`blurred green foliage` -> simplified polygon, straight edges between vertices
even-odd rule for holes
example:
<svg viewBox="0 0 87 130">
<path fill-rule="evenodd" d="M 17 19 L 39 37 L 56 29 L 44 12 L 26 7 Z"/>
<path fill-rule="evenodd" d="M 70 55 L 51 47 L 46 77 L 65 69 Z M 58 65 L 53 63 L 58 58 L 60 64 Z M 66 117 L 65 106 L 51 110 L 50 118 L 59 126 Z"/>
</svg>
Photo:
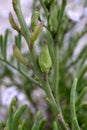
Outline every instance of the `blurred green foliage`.
<svg viewBox="0 0 87 130">
<path fill-rule="evenodd" d="M 44 30 L 40 33 L 40 35 L 35 44 L 41 48 L 42 48 L 43 39 L 47 40 L 48 47 L 52 61 L 52 66 L 48 75 L 48 81 L 46 82 L 40 80 L 47 78 L 47 76 L 45 74 L 41 72 L 39 65 L 38 65 L 38 53 L 36 52 L 35 47 L 33 51 L 32 47 L 29 45 L 30 44 L 29 41 L 31 40 L 29 39 L 31 35 L 30 35 L 30 33 L 32 34 L 32 27 L 30 28 L 30 32 L 26 24 L 25 21 L 22 21 L 23 20 L 23 17 L 19 17 L 20 16 L 20 12 L 17 10 L 15 2 L 17 2 L 16 0 L 15 1 L 13 1 L 13 6 L 17 16 L 21 27 L 19 27 L 19 31 L 17 27 L 18 35 L 17 36 L 15 36 L 15 43 L 16 45 L 19 48 L 20 52 L 23 47 L 23 45 L 24 44 L 21 38 L 23 35 L 25 39 L 28 44 L 29 50 L 30 51 L 23 54 L 27 60 L 29 64 L 29 66 L 27 67 L 22 64 L 13 55 L 9 58 L 9 60 L 7 59 L 7 51 L 9 51 L 9 50 L 7 50 L 7 42 L 8 42 L 9 30 L 6 30 L 4 36 L 0 35 L 0 66 L 2 73 L 0 74 L 0 85 L 5 85 L 6 87 L 11 87 L 12 85 L 16 85 L 17 88 L 20 89 L 20 91 L 24 91 L 25 94 L 30 102 L 30 100 L 34 107 L 37 108 L 37 102 L 34 101 L 33 97 L 32 97 L 32 93 L 34 89 L 38 88 L 39 87 L 45 90 L 44 91 L 46 92 L 48 99 L 48 105 L 47 111 L 48 115 L 50 115 L 50 119 L 47 119 L 48 120 L 45 126 L 43 129 L 48 129 L 51 130 L 51 129 L 56 130 L 58 129 L 61 130 L 61 129 L 69 130 L 69 129 L 75 130 L 79 130 L 82 129 L 82 130 L 86 130 L 87 127 L 87 103 L 86 100 L 83 98 L 87 91 L 87 76 L 86 76 L 86 70 L 87 70 L 86 59 L 87 58 L 87 43 L 76 57 L 76 58 L 73 57 L 74 55 L 76 47 L 79 46 L 79 42 L 82 37 L 87 33 L 87 24 L 85 26 L 82 32 L 79 33 L 76 33 L 76 35 L 73 34 L 72 36 L 70 32 L 70 37 L 68 38 L 68 40 L 66 39 L 69 32 L 73 30 L 73 28 L 75 28 L 76 24 L 75 22 L 71 21 L 64 12 L 66 1 L 65 0 L 63 0 L 62 5 L 60 6 L 59 3 L 56 0 L 55 1 L 52 1 L 52 0 L 39 0 L 41 7 L 44 10 L 40 13 L 40 17 L 38 19 L 39 22 L 41 22 L 44 19 L 44 21 L 46 21 L 46 24 L 44 24 Z M 19 125 L 19 127 L 16 125 L 17 122 L 14 125 L 12 125 L 12 122 L 10 127 L 10 123 L 8 123 L 9 122 L 9 120 L 12 120 L 14 124 L 13 117 L 14 117 L 13 108 L 12 105 L 10 106 L 9 111 L 12 111 L 8 113 L 11 114 L 11 116 L 9 115 L 9 118 L 5 129 L 7 129 L 7 130 L 26 130 L 24 127 L 25 124 L 24 122 L 21 122 L 21 125 Z M 29 120 L 31 120 L 32 119 L 29 124 L 28 124 L 28 121 L 26 121 L 28 125 L 28 129 L 31 129 L 31 130 L 41 130 L 42 129 L 42 126 L 40 126 L 40 124 L 43 125 L 45 121 L 43 119 L 40 121 L 40 117 L 38 116 L 39 114 L 36 115 L 36 120 L 34 121 L 34 125 L 33 125 L 33 117 L 31 116 Z M 5 83 L 4 77 L 8 77 L 10 79 L 11 82 L 10 83 Z M 49 86 L 50 85 L 50 87 L 54 98 L 50 99 Z M 57 105 L 55 104 L 56 101 L 59 104 L 60 108 L 58 108 L 59 109 L 58 112 L 56 108 L 54 108 Z M 38 2 L 36 1 L 33 4 L 33 12 L 37 11 L 35 10 L 36 3 Z M 64 123 L 59 114 L 61 114 L 61 110 L 65 123 L 67 122 L 67 124 Z M 75 80 L 74 79 L 77 78 L 77 84 L 75 84 Z M 20 80 L 20 82 L 17 82 L 16 79 L 19 79 Z M 16 70 L 18 73 L 14 73 L 14 71 L 13 70 Z M 75 115 L 75 121 L 73 119 Z M 45 88 L 44 86 L 48 86 L 48 87 Z M 5 66 L 2 66 L 3 63 Z M 49 85 L 46 83 L 49 82 Z M 22 108 L 20 108 L 18 110 L 22 109 Z M 56 105 L 53 107 L 54 104 Z M 39 128 L 37 127 L 38 124 Z M 38 23 L 35 23 L 35 24 L 38 24 Z M 31 74 L 31 71 L 32 71 L 32 74 Z M 74 80 L 74 83 L 73 83 L 73 80 Z M 55 99 L 55 102 L 54 102 L 54 99 Z M 21 113 L 19 117 L 21 116 Z M 18 128 L 15 128 L 15 127 L 18 127 Z M 28 37 L 28 35 L 30 36 Z M 74 84 L 73 86 L 72 84 Z M 76 86 L 77 88 L 75 88 Z M 20 113 L 19 111 L 18 113 Z M 50 121 L 51 123 L 49 123 Z M 51 125 L 52 123 L 53 125 Z M 13 127 L 15 125 L 15 127 Z M 60 126 L 62 126 L 62 128 Z M 12 129 L 11 127 L 13 127 Z M 72 32 L 75 33 L 75 32 Z M 72 90 L 71 87 L 72 87 Z M 54 104 L 51 103 L 54 103 Z M 32 112 L 31 115 L 32 115 Z M 33 125 L 33 128 L 32 125 Z M 52 100 L 52 102 L 51 101 Z"/>
</svg>

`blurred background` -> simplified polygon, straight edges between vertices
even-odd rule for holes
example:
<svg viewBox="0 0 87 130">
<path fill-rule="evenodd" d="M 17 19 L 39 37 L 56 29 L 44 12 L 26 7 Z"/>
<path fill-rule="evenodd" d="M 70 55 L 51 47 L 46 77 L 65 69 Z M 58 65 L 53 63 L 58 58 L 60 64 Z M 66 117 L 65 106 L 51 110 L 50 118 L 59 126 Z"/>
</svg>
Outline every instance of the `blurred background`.
<svg viewBox="0 0 87 130">
<path fill-rule="evenodd" d="M 24 78 L 14 70 L 8 66 L 0 62 L 0 120 L 2 120 L 4 122 L 6 118 L 6 113 L 7 113 L 10 102 L 13 97 L 16 96 L 18 97 L 18 105 L 20 104 L 27 103 L 29 106 L 31 113 L 33 113 L 38 109 L 43 109 L 43 114 L 49 118 L 50 118 L 48 113 L 47 112 L 47 106 L 48 108 L 46 101 L 44 100 L 45 96 L 45 94 L 43 90 L 37 87 L 35 88 L 31 88 L 32 84 L 31 86 L 26 78 Z M 70 41 L 70 38 L 75 38 L 78 34 L 78 36 L 84 32 L 84 34 L 79 38 L 78 43 L 75 47 L 74 52 L 73 50 L 72 59 L 70 60 L 74 61 L 77 58 L 81 51 L 87 44 L 87 0 L 67 0 L 67 4 L 65 12 L 65 17 L 66 15 L 64 22 L 68 22 L 66 30 L 64 34 L 64 40 L 63 49 L 66 51 Z M 16 20 L 18 20 L 17 19 L 12 7 L 12 1 L 10 0 L 0 0 L 0 34 L 4 35 L 5 34 L 5 30 L 8 29 L 9 31 L 8 43 L 7 50 L 7 58 L 9 61 L 9 58 L 14 65 L 14 63 L 12 59 L 12 45 L 15 43 L 14 36 L 18 35 L 16 31 L 13 30 L 9 22 L 8 17 L 9 12 L 12 12 Z M 38 0 L 35 1 L 31 0 L 21 0 L 22 9 L 27 25 L 30 27 L 32 11 L 32 9 L 35 5 L 35 3 L 39 3 Z M 28 49 L 24 40 L 23 38 L 23 47 L 22 51 L 25 55 L 27 58 L 26 53 Z M 70 73 L 75 72 L 74 71 L 71 67 L 70 72 Z M 61 6 L 61 0 L 58 0 L 58 2 Z M 29 75 L 32 75 L 32 71 L 29 71 Z M 21 67 L 27 72 L 26 68 L 23 68 L 23 66 Z M 69 63 L 72 61 L 66 61 Z M 64 43 L 68 42 L 67 43 L 67 44 Z"/>
</svg>

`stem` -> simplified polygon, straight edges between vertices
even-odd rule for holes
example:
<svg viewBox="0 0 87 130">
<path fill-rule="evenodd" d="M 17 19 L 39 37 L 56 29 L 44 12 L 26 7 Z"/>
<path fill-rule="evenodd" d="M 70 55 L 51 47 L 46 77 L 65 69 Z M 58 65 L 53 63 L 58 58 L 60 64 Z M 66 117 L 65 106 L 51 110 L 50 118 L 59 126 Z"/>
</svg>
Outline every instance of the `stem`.
<svg viewBox="0 0 87 130">
<path fill-rule="evenodd" d="M 59 95 L 58 90 L 59 92 L 58 88 L 59 90 L 59 49 L 58 45 L 59 35 L 61 28 L 63 16 L 66 4 L 66 0 L 63 0 L 62 2 L 62 6 L 60 12 L 59 11 L 58 22 L 58 27 L 56 35 L 54 40 L 56 41 L 55 44 L 54 48 L 55 46 L 55 59 L 54 63 L 55 61 L 54 74 L 54 81 L 55 93 L 58 106 L 59 110 L 59 112 L 61 119 L 61 123 L 62 127 L 66 130 L 70 129 L 68 128 L 67 127 L 65 121 L 63 117 L 62 111 L 60 106 L 59 99 Z"/>
<path fill-rule="evenodd" d="M 12 130 L 13 126 L 13 121 L 14 109 L 14 105 L 16 104 L 17 98 L 16 97 L 12 99 L 14 100 L 12 100 L 9 108 L 9 112 L 8 125 L 8 129 L 11 130 Z"/>
<path fill-rule="evenodd" d="M 34 50 L 32 49 L 35 49 L 31 47 L 30 50 L 30 54 L 34 65 L 34 69 L 36 73 L 36 74 L 39 78 L 41 82 L 42 79 L 40 78 L 42 78 L 42 74 L 37 62 L 37 60 L 34 54 Z"/>
<path fill-rule="evenodd" d="M 40 0 L 40 3 L 44 10 L 46 18 L 48 18 L 48 12 L 44 3 L 43 0 Z"/>
<path fill-rule="evenodd" d="M 70 105 L 71 109 L 72 121 L 72 126 L 74 126 L 76 130 L 81 130 L 78 123 L 76 115 L 75 104 L 75 95 L 77 83 L 77 79 L 75 77 L 72 87 L 70 97 Z"/>
<path fill-rule="evenodd" d="M 7 57 L 6 58 L 7 54 L 7 49 L 6 51 L 8 39 L 9 30 L 7 30 L 6 29 L 4 38 L 3 42 L 4 46 L 3 45 L 4 55 L 3 53 L 4 56 L 5 61 Z"/>
<path fill-rule="evenodd" d="M 0 62 L 1 61 L 6 64 L 8 65 L 13 69 L 17 71 L 22 75 L 25 77 L 31 82 L 35 83 L 37 85 L 42 86 L 39 84 L 40 83 L 36 81 L 31 77 L 27 75 L 23 72 L 14 66 L 9 63 L 10 62 L 3 60 L 5 59 L 0 58 Z"/>
<path fill-rule="evenodd" d="M 68 129 L 66 125 L 65 120 L 64 120 L 62 112 L 59 101 L 59 49 L 57 45 L 56 44 L 55 51 L 55 60 L 54 73 L 54 80 L 55 94 L 58 106 L 61 119 L 61 123 L 63 127 L 63 128 L 67 130 Z"/>
<path fill-rule="evenodd" d="M 53 109 L 54 109 L 54 111 L 57 115 L 59 113 L 59 109 L 58 111 L 59 108 L 58 108 L 54 98 L 54 96 L 53 96 L 51 88 L 49 84 L 48 78 L 48 74 L 45 73 L 44 78 L 43 82 L 42 80 L 43 84 L 43 88 L 45 91 L 49 99 Z"/>
<path fill-rule="evenodd" d="M 55 61 L 54 68 L 54 87 L 56 88 L 54 88 L 56 100 L 58 101 L 59 99 L 58 88 L 59 90 L 59 50 L 57 45 L 55 48 L 55 59 L 54 63 Z"/>
<path fill-rule="evenodd" d="M 45 88 L 43 88 L 45 91 L 50 101 L 52 107 L 54 111 L 57 115 L 60 113 L 61 119 L 61 123 L 60 124 L 63 129 L 64 127 L 64 130 L 69 130 L 67 127 L 62 115 L 62 112 L 60 107 L 59 102 L 56 103 L 54 96 L 53 96 L 51 88 L 49 84 L 48 78 L 48 74 L 45 74 L 44 80 L 43 83 L 43 87 Z"/>
<path fill-rule="evenodd" d="M 83 89 L 78 98 L 76 102 L 76 106 L 77 106 L 81 103 L 80 102 L 85 94 L 87 93 L 87 87 L 83 88 Z"/>
<path fill-rule="evenodd" d="M 76 109 L 77 113 L 81 108 L 87 107 L 87 101 L 82 102 L 79 106 L 78 104 L 78 107 Z"/>
<path fill-rule="evenodd" d="M 65 122 L 61 114 L 58 114 L 58 121 L 60 124 L 63 130 L 70 130 L 65 123 Z"/>
<path fill-rule="evenodd" d="M 15 42 L 20 51 L 21 51 L 21 34 L 19 32 L 18 36 L 15 36 Z M 22 68 L 21 67 L 21 65 L 19 61 L 17 60 L 18 69 Z"/>
<path fill-rule="evenodd" d="M 12 3 L 13 3 L 13 7 L 18 19 L 21 26 L 22 31 L 26 41 L 27 41 L 29 47 L 30 36 L 30 33 L 27 25 L 24 19 L 23 14 L 21 9 L 20 0 L 13 0 Z"/>
<path fill-rule="evenodd" d="M 58 20 L 58 27 L 56 36 L 58 37 L 59 34 L 61 29 L 62 21 L 65 8 L 66 4 L 66 0 L 62 0 L 62 5 L 61 9 L 59 13 Z"/>
<path fill-rule="evenodd" d="M 66 4 L 66 0 L 63 0 L 62 2 L 62 6 L 59 14 L 58 21 L 58 28 L 57 33 L 55 39 L 56 40 L 55 45 L 55 59 L 54 63 L 55 61 L 54 74 L 54 83 L 55 91 L 56 99 L 59 100 L 58 90 L 59 84 L 59 52 L 58 43 L 58 39 L 61 27 L 61 25 L 62 21 L 65 8 Z"/>
<path fill-rule="evenodd" d="M 53 123 L 53 130 L 58 130 L 57 122 L 55 120 Z"/>
</svg>

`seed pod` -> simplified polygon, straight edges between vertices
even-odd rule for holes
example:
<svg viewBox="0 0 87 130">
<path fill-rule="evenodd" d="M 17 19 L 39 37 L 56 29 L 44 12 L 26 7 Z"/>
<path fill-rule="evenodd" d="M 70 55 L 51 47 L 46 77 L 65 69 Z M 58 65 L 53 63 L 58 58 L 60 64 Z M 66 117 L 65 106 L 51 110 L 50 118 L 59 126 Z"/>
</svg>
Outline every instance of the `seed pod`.
<svg viewBox="0 0 87 130">
<path fill-rule="evenodd" d="M 28 64 L 25 58 L 21 53 L 17 46 L 15 45 L 13 45 L 13 53 L 17 60 L 26 66 L 28 66 Z"/>
<path fill-rule="evenodd" d="M 12 27 L 14 29 L 18 31 L 20 30 L 18 26 L 13 17 L 11 13 L 9 13 L 9 20 Z"/>
<path fill-rule="evenodd" d="M 40 15 L 40 6 L 39 4 L 36 8 L 36 10 L 32 13 L 31 22 L 32 31 L 34 31 L 38 23 L 38 19 Z"/>
<path fill-rule="evenodd" d="M 32 46 L 37 39 L 42 30 L 44 24 L 43 20 L 35 29 L 33 33 L 31 34 L 30 39 L 30 46 Z"/>
<path fill-rule="evenodd" d="M 49 72 L 49 70 L 52 64 L 51 57 L 49 52 L 48 47 L 46 43 L 44 43 L 42 47 L 42 48 L 39 58 L 39 65 L 43 73 L 44 72 Z"/>
</svg>

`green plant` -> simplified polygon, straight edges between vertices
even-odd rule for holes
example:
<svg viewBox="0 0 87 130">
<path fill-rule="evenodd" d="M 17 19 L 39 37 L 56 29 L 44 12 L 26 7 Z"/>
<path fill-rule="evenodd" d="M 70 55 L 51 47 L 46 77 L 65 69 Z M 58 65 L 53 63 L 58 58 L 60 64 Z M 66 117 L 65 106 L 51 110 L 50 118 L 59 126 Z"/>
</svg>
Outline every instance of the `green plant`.
<svg viewBox="0 0 87 130">
<path fill-rule="evenodd" d="M 22 116 L 26 109 L 27 109 L 27 105 L 24 105 L 20 106 L 16 111 L 15 105 L 16 107 L 17 100 L 16 96 L 14 99 L 13 97 L 13 101 L 12 99 L 9 109 L 9 112 L 8 117 L 5 128 L 3 129 L 10 130 L 18 130 L 16 129 L 20 130 L 24 130 L 29 129 L 27 127 L 26 120 L 24 120 Z M 38 130 L 36 129 L 41 130 L 42 129 L 44 122 L 45 124 L 46 119 L 44 117 L 42 120 L 41 115 L 41 111 L 38 111 L 35 118 L 36 118 L 34 123 L 31 129 L 32 130 Z M 2 123 L 0 126 L 0 129 L 2 129 Z"/>
<path fill-rule="evenodd" d="M 10 62 L 7 61 L 6 56 L 7 34 L 8 34 L 6 30 L 5 39 L 1 36 L 0 38 L 2 54 L 2 58 L 0 58 L 0 60 L 16 70 L 21 74 L 28 79 L 27 82 L 31 87 L 34 86 L 42 88 L 45 92 L 47 96 L 49 105 L 51 110 L 53 114 L 53 129 L 55 130 L 59 129 L 60 130 L 77 130 L 86 129 L 87 123 L 86 124 L 87 118 L 87 112 L 85 108 L 87 105 L 87 103 L 83 103 L 82 99 L 85 94 L 87 90 L 85 86 L 87 85 L 87 81 L 84 75 L 86 71 L 87 67 L 82 64 L 86 61 L 87 52 L 86 54 L 87 49 L 87 45 L 86 45 L 75 60 L 74 62 L 70 60 L 73 56 L 74 50 L 78 43 L 78 40 L 87 32 L 86 28 L 82 33 L 75 37 L 70 37 L 68 46 L 66 50 L 64 48 L 64 37 L 67 31 L 71 28 L 73 28 L 74 24 L 68 20 L 67 16 L 64 15 L 65 8 L 66 4 L 66 0 L 63 0 L 62 3 L 61 8 L 58 4 L 57 0 L 53 1 L 51 0 L 47 0 L 45 1 L 41 0 L 39 1 L 44 11 L 44 15 L 43 15 L 47 23 L 46 26 L 40 16 L 39 12 L 38 11 L 38 15 L 34 15 L 32 16 L 31 25 L 31 29 L 29 30 L 24 19 L 21 8 L 20 1 L 21 0 L 13 0 L 12 2 L 14 10 L 18 19 L 20 25 L 17 25 L 11 13 L 9 15 L 9 20 L 11 24 L 12 27 L 17 31 L 19 35 L 15 38 L 16 44 L 15 46 L 17 50 L 14 52 L 14 56 L 16 57 L 18 65 L 17 67 L 13 66 Z M 21 40 L 20 36 L 23 36 L 25 39 L 29 49 L 29 51 L 27 55 L 27 60 L 25 59 L 21 53 Z M 32 76 L 27 75 L 21 68 L 22 64 L 26 65 L 25 66 L 25 69 L 34 71 Z M 36 52 L 35 47 L 36 41 L 38 38 L 38 43 L 41 48 L 41 52 L 39 56 Z M 37 130 L 42 129 L 42 127 L 38 129 L 35 124 L 37 124 L 39 119 L 38 118 L 31 129 L 33 130 L 39 129 Z M 23 88 L 30 99 L 30 95 L 28 87 Z M 11 126 L 10 127 L 10 123 L 9 122 L 8 129 L 8 130 L 15 129 L 15 130 L 18 128 L 13 127 L 15 124 Z M 75 71 L 74 75 L 68 71 L 72 68 L 74 68 L 73 72 Z M 35 9 L 32 13 L 37 13 Z M 23 129 L 21 124 L 19 129 Z M 13 115 L 10 112 L 11 116 L 10 115 L 9 118 Z M 68 65 L 69 60 L 70 62 Z M 39 24 L 37 23 L 40 22 Z M 73 86 L 72 84 L 73 81 Z M 77 91 L 76 89 L 77 86 Z M 77 93 L 77 98 L 76 96 Z M 14 128 L 9 128 L 12 127 Z"/>
</svg>

